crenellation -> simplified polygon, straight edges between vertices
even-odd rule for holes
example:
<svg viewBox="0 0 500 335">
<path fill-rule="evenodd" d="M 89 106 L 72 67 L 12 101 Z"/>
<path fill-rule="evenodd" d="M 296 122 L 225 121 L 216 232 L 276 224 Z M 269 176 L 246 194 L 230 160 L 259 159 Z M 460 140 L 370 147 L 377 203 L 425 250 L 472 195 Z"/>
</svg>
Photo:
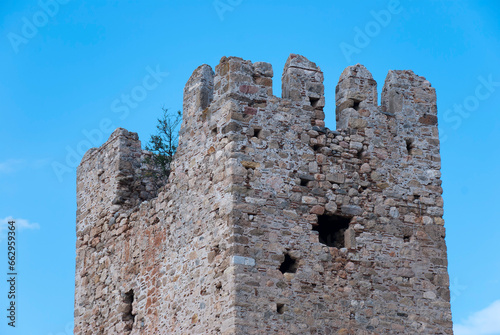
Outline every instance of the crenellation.
<svg viewBox="0 0 500 335">
<path fill-rule="evenodd" d="M 131 133 L 124 129 L 119 128 L 113 132 L 108 141 L 101 148 L 90 150 L 83 158 L 78 170 L 77 197 L 78 212 L 79 220 L 89 215 L 95 215 L 96 208 L 98 213 L 116 212 L 117 208 L 131 208 L 155 195 L 154 187 L 148 178 L 137 178 L 143 168 L 142 162 L 144 158 L 138 137 L 136 133 Z"/>
<path fill-rule="evenodd" d="M 336 92 L 337 131 L 324 127 L 324 99 L 323 72 L 303 56 L 291 54 L 282 75 L 282 99 L 272 95 L 273 68 L 269 63 L 248 61 L 235 57 L 223 57 L 214 71 L 206 64 L 193 71 L 184 91 L 184 112 L 179 144 L 167 186 L 153 191 L 141 174 L 142 151 L 136 134 L 119 128 L 100 149 L 92 149 L 83 159 L 78 171 L 77 260 L 76 271 L 75 334 L 404 334 L 413 333 L 452 334 L 441 180 L 435 92 L 428 81 L 410 71 L 390 71 L 383 88 L 381 106 L 377 106 L 377 85 L 364 65 L 349 66 L 341 75 Z"/>
<path fill-rule="evenodd" d="M 183 119 L 181 135 L 185 132 L 189 132 L 192 126 L 192 123 L 203 117 L 204 112 L 213 100 L 214 90 L 214 73 L 212 69 L 209 65 L 204 64 L 198 67 L 193 73 L 186 84 L 184 90 Z"/>
<path fill-rule="evenodd" d="M 246 100 L 266 100 L 268 96 L 272 96 L 272 68 L 269 63 L 259 63 L 256 69 L 251 62 L 237 57 L 223 57 L 220 62 L 216 67 L 215 85 L 216 99 L 220 99 L 227 94 L 231 98 Z"/>
<path fill-rule="evenodd" d="M 337 112 L 349 107 L 351 108 L 355 105 L 360 108 L 371 106 L 377 106 L 377 101 L 378 97 L 377 92 L 377 84 L 372 75 L 362 64 L 355 64 L 357 65 L 347 67 L 341 74 L 336 90 L 336 100 Z"/>
<path fill-rule="evenodd" d="M 437 125 L 437 110 L 435 89 L 431 85 L 425 78 L 416 75 L 411 71 L 390 71 L 385 81 L 382 93 L 382 109 L 387 113 L 393 114 L 401 120 L 406 122 L 405 128 L 410 128 L 423 125 L 428 126 Z"/>
<path fill-rule="evenodd" d="M 311 116 L 313 125 L 324 127 L 324 116 L 323 109 L 325 105 L 323 78 L 323 74 L 320 68 L 314 63 L 308 60 L 304 57 L 300 55 L 291 54 L 285 64 L 282 76 L 282 98 L 292 101 L 294 106 L 299 106 L 303 108 L 305 112 L 313 113 Z"/>
</svg>

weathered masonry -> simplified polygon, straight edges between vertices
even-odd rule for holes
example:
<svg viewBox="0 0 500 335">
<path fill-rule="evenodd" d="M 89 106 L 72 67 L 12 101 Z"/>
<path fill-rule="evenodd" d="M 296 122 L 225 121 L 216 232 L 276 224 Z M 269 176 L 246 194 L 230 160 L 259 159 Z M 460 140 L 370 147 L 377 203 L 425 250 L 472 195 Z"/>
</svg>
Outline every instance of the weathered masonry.
<svg viewBox="0 0 500 335">
<path fill-rule="evenodd" d="M 224 57 L 214 71 L 206 64 L 195 69 L 184 90 L 183 122 L 169 183 L 158 191 L 141 174 L 143 153 L 137 134 L 118 128 L 104 145 L 86 153 L 78 169 L 75 334 L 452 334 L 445 237 L 435 90 L 428 81 L 410 71 L 390 71 L 383 86 L 380 106 L 377 100 L 377 84 L 368 70 L 360 64 L 345 69 L 336 88 L 337 131 L 325 129 L 323 72 L 313 63 L 300 55 L 289 56 L 282 77 L 282 98 L 273 95 L 271 64 Z"/>
</svg>

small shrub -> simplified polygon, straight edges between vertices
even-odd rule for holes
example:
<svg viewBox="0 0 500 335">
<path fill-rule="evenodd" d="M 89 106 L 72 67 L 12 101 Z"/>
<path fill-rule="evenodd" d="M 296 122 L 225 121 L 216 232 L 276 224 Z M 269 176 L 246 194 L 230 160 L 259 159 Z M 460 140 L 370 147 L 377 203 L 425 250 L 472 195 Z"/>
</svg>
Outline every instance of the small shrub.
<svg viewBox="0 0 500 335">
<path fill-rule="evenodd" d="M 182 120 L 182 115 L 181 111 L 174 113 L 169 113 L 167 108 L 162 108 L 163 116 L 158 119 L 157 132 L 155 135 L 151 135 L 150 141 L 146 144 L 145 149 L 151 153 L 151 155 L 147 156 L 144 161 L 147 167 L 145 171 L 145 176 L 153 178 L 157 186 L 160 187 L 166 184 L 171 170 L 170 165 L 177 149 L 178 141 L 178 127 Z"/>
</svg>

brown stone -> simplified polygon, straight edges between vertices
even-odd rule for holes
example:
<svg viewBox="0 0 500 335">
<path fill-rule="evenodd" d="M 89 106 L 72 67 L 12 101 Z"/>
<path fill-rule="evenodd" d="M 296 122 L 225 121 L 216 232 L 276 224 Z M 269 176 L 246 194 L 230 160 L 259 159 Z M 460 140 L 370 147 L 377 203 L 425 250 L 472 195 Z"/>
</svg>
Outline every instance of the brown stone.
<svg viewBox="0 0 500 335">
<path fill-rule="evenodd" d="M 310 213 L 320 215 L 324 214 L 325 210 L 325 207 L 318 205 L 316 205 L 311 208 Z"/>
<path fill-rule="evenodd" d="M 438 120 L 437 117 L 438 116 L 433 115 L 425 114 L 419 118 L 419 122 L 426 125 L 437 125 Z"/>
<path fill-rule="evenodd" d="M 377 82 L 363 65 L 350 66 L 343 71 L 336 89 L 338 130 L 324 128 L 324 75 L 314 62 L 295 54 L 287 60 L 282 77 L 282 99 L 272 95 L 272 65 L 265 63 L 255 63 L 235 57 L 224 57 L 214 71 L 207 64 L 195 69 L 184 90 L 183 120 L 177 149 L 166 185 L 160 185 L 144 173 L 144 158 L 152 155 L 142 150 L 137 134 L 118 128 L 104 145 L 85 154 L 77 171 L 77 202 L 75 294 L 75 334 L 386 334 L 416 332 L 415 323 L 425 320 L 425 333 L 452 335 L 452 330 L 440 167 L 439 142 L 434 91 L 429 82 L 410 71 L 389 71 L 378 106 Z"/>
<path fill-rule="evenodd" d="M 254 94 L 258 92 L 259 88 L 255 86 L 243 85 L 241 86 L 240 87 L 240 92 L 247 94 Z"/>
<path fill-rule="evenodd" d="M 242 161 L 241 163 L 245 168 L 250 169 L 255 169 L 259 167 L 260 167 L 260 163 L 256 162 L 248 161 Z"/>
</svg>

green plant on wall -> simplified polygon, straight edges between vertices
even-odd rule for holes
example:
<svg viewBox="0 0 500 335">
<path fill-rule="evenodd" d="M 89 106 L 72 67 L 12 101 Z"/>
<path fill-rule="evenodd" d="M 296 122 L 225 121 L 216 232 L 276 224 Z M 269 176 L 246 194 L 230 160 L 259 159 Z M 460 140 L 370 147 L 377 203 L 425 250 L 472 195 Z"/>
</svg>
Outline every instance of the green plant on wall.
<svg viewBox="0 0 500 335">
<path fill-rule="evenodd" d="M 178 141 L 178 127 L 182 120 L 182 112 L 178 111 L 174 113 L 169 112 L 167 108 L 162 108 L 163 113 L 162 117 L 158 119 L 157 128 L 157 133 L 151 136 L 149 141 L 144 148 L 151 153 L 143 160 L 147 167 L 145 171 L 145 176 L 153 178 L 157 186 L 163 186 L 167 181 L 171 170 L 170 165 L 177 149 Z"/>
</svg>

